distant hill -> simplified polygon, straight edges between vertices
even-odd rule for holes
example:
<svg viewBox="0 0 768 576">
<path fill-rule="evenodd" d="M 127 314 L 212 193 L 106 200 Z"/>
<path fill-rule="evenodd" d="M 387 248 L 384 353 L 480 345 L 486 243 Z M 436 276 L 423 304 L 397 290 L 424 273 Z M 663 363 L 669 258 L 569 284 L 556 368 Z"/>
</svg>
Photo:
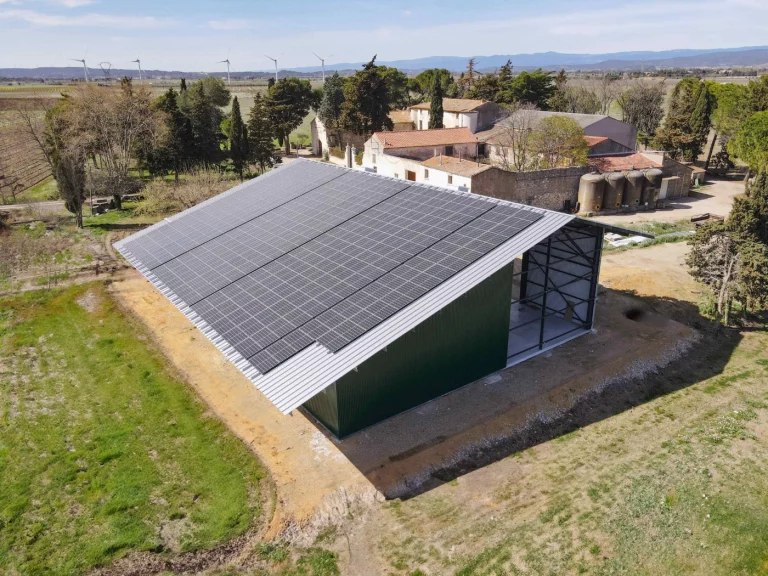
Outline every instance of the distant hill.
<svg viewBox="0 0 768 576">
<path fill-rule="evenodd" d="M 510 60 L 517 71 L 532 68 L 579 70 L 624 70 L 663 68 L 691 68 L 757 66 L 768 65 L 768 46 L 717 49 L 621 52 L 602 54 L 570 54 L 551 52 L 528 54 L 475 56 L 478 71 L 488 71 L 496 69 Z M 57 80 L 80 79 L 83 75 L 82 67 L 43 67 L 39 68 L 0 68 L 0 78 Z M 456 72 L 465 70 L 469 57 L 434 56 L 425 58 L 376 62 L 410 72 L 416 72 L 429 68 L 445 68 Z M 192 80 L 209 75 L 220 77 L 227 75 L 222 71 L 208 72 L 196 72 L 145 70 L 144 75 L 148 78 L 177 78 L 184 77 Z M 280 75 L 315 76 L 322 69 L 318 66 L 309 66 L 280 71 Z M 275 73 L 269 70 L 233 72 L 232 78 L 256 77 L 266 79 Z M 326 72 L 337 70 L 341 72 L 359 69 L 363 62 L 330 64 L 326 66 Z M 138 77 L 138 70 L 133 69 L 111 69 L 111 77 L 118 78 L 123 76 Z M 93 79 L 102 78 L 104 74 L 101 69 L 89 67 L 89 74 Z"/>
</svg>

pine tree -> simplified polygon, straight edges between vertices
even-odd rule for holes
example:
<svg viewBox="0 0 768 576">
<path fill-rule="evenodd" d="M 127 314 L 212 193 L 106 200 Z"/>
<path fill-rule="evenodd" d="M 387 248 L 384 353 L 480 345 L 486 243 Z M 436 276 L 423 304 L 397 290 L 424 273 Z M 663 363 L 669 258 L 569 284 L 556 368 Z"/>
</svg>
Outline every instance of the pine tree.
<svg viewBox="0 0 768 576">
<path fill-rule="evenodd" d="M 344 101 L 344 80 L 336 71 L 334 74 L 328 77 L 325 82 L 323 90 L 323 95 L 318 112 L 318 116 L 329 132 L 336 135 L 337 145 L 341 146 L 341 130 L 342 108 Z"/>
<path fill-rule="evenodd" d="M 428 129 L 439 129 L 444 127 L 443 120 L 444 111 L 443 108 L 443 91 L 439 76 L 436 74 L 434 77 L 431 92 Z"/>
<path fill-rule="evenodd" d="M 273 141 L 275 137 L 274 129 L 270 119 L 270 115 L 264 98 L 261 94 L 257 93 L 250 111 L 247 129 L 248 141 L 248 157 L 259 166 L 260 172 L 264 172 L 279 160 L 275 153 Z"/>
<path fill-rule="evenodd" d="M 346 80 L 344 87 L 344 103 L 342 107 L 342 126 L 346 129 L 361 135 L 366 135 L 380 130 L 393 128 L 393 123 L 389 115 L 391 102 L 388 82 L 385 67 L 375 65 L 376 55 L 371 61 L 365 64 L 362 69 Z"/>
<path fill-rule="evenodd" d="M 549 100 L 549 108 L 554 111 L 559 112 L 564 112 L 568 111 L 567 85 L 568 81 L 567 76 L 564 69 L 561 70 L 554 79 L 555 87 L 554 93 Z"/>
<path fill-rule="evenodd" d="M 164 143 L 147 157 L 147 166 L 152 174 L 165 174 L 169 171 L 173 172 L 177 181 L 179 173 L 191 162 L 193 155 L 193 142 L 194 136 L 191 122 L 189 118 L 185 116 L 179 107 L 177 99 L 177 93 L 171 87 L 162 97 L 158 99 L 155 105 L 166 114 L 166 121 L 167 133 Z"/>
<path fill-rule="evenodd" d="M 681 156 L 683 160 L 692 161 L 698 157 L 702 150 L 707 138 L 710 122 L 711 106 L 711 96 L 705 83 L 695 78 L 685 78 L 676 85 L 670 97 L 668 111 L 663 127 L 657 132 L 656 143 L 657 147 L 674 153 Z"/>
<path fill-rule="evenodd" d="M 247 148 L 245 128 L 241 115 L 240 106 L 237 96 L 235 96 L 232 104 L 230 134 L 229 139 L 229 153 L 234 168 L 242 181 L 243 178 L 243 170 L 247 160 Z"/>
</svg>

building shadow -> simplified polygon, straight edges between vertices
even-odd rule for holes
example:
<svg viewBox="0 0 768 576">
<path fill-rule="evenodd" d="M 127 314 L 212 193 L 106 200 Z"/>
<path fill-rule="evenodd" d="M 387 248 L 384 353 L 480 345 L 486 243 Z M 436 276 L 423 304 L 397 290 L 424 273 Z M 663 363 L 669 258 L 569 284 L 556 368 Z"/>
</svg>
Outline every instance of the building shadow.
<svg viewBox="0 0 768 576">
<path fill-rule="evenodd" d="M 386 498 L 411 498 L 508 456 L 595 423 L 666 394 L 676 392 L 721 373 L 742 338 L 740 329 L 715 329 L 709 321 L 701 317 L 696 304 L 671 298 L 639 296 L 630 292 L 602 288 L 595 331 L 544 354 L 431 401 L 338 441 L 308 414 L 304 413 Z M 691 345 L 683 354 L 659 370 L 650 369 L 638 378 L 636 366 L 646 365 L 678 345 L 684 337 Z"/>
</svg>

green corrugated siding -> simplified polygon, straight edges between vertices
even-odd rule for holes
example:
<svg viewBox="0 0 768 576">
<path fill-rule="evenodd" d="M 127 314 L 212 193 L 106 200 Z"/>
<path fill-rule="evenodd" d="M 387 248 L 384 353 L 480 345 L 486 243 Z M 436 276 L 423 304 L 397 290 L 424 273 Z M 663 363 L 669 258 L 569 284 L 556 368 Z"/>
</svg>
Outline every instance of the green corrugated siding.
<svg viewBox="0 0 768 576">
<path fill-rule="evenodd" d="M 338 437 L 339 433 L 337 390 L 336 382 L 312 398 L 303 405 L 304 407 Z"/>
<path fill-rule="evenodd" d="M 329 428 L 342 437 L 425 402 L 501 369 L 506 365 L 513 268 L 507 266 L 402 337 L 349 373 L 336 382 L 336 392 L 338 399 L 338 429 Z"/>
</svg>

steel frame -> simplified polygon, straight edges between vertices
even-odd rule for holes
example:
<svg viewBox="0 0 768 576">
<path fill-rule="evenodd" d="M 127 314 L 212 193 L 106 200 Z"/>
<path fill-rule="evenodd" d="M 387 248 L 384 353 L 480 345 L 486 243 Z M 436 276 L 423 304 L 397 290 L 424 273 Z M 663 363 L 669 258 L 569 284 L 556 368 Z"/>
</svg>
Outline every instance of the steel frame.
<svg viewBox="0 0 768 576">
<path fill-rule="evenodd" d="M 554 233 L 544 242 L 540 243 L 522 255 L 522 269 L 512 275 L 520 278 L 520 293 L 518 302 L 540 309 L 541 313 L 537 317 L 512 327 L 510 332 L 537 322 L 540 323 L 538 342 L 527 348 L 516 352 L 511 358 L 536 349 L 543 350 L 548 343 L 566 336 L 578 330 L 590 330 L 593 325 L 604 230 L 596 226 L 576 227 L 569 224 Z M 574 319 L 573 328 L 550 338 L 545 338 L 545 322 L 548 317 L 564 317 L 570 307 Z M 555 283 L 549 273 L 552 267 L 563 262 L 567 262 L 581 267 L 586 271 L 582 274 L 557 269 L 557 274 L 571 277 L 565 282 Z M 586 316 L 578 313 L 573 305 L 560 309 L 547 305 L 547 295 L 557 292 L 565 302 L 588 305 Z M 570 293 L 564 288 L 584 281 L 590 281 L 589 296 L 585 298 Z M 594 248 L 586 251 L 578 244 L 578 240 L 594 240 Z M 529 274 L 534 271 L 544 271 L 543 283 L 530 279 Z M 535 287 L 536 291 L 532 294 L 528 286 Z M 540 303 L 534 302 L 540 299 Z"/>
</svg>

